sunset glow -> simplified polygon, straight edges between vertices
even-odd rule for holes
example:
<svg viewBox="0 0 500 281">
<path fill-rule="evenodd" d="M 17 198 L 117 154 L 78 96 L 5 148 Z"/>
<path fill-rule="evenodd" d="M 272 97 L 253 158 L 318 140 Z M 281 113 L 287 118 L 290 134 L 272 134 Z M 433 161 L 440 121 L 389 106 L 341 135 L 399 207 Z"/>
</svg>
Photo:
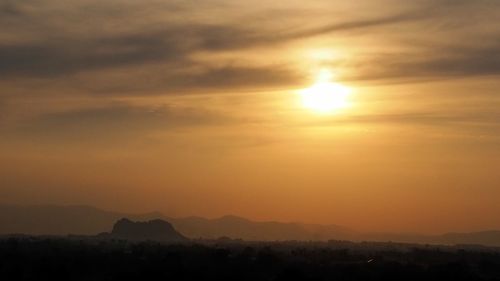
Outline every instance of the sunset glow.
<svg viewBox="0 0 500 281">
<path fill-rule="evenodd" d="M 253 1 L 233 0 L 180 1 L 176 0 L 62 0 L 0 0 L 0 204 L 24 205 L 37 204 L 84 205 L 128 213 L 162 212 L 167 217 L 201 216 L 210 219 L 232 214 L 254 220 L 332 224 L 368 232 L 437 233 L 500 229 L 500 65 L 500 0 L 420 0 L 416 1 L 376 0 Z"/>
<path fill-rule="evenodd" d="M 352 90 L 342 84 L 330 81 L 332 76 L 330 72 L 325 70 L 318 74 L 315 84 L 308 88 L 301 90 L 299 93 L 301 97 L 303 106 L 319 113 L 330 113 L 338 109 L 348 108 L 350 105 L 348 98 Z"/>
</svg>

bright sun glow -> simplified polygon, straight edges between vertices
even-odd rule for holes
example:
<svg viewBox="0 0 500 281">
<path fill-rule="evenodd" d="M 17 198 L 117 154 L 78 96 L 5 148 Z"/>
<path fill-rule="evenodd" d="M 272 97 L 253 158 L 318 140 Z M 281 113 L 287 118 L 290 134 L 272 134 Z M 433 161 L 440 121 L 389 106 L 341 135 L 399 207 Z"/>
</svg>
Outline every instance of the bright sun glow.
<svg viewBox="0 0 500 281">
<path fill-rule="evenodd" d="M 322 70 L 317 76 L 315 84 L 308 88 L 302 90 L 300 93 L 302 100 L 302 105 L 319 113 L 328 113 L 338 109 L 347 108 L 349 105 L 348 97 L 351 92 L 351 89 L 338 83 L 332 82 L 331 79 L 331 73 L 327 70 Z"/>
</svg>

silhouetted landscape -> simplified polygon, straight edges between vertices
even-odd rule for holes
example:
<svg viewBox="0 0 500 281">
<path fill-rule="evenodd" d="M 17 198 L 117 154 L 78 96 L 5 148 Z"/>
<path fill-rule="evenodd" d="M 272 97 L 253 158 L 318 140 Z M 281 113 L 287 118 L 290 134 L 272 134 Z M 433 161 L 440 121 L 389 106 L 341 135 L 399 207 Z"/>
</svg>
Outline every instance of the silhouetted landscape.
<svg viewBox="0 0 500 281">
<path fill-rule="evenodd" d="M 213 235 L 213 230 L 219 226 L 219 234 L 227 234 L 215 239 L 186 237 L 169 222 L 160 218 L 144 221 L 133 221 L 128 218 L 121 218 L 113 223 L 109 232 L 102 232 L 91 235 L 75 232 L 71 234 L 53 233 L 56 229 L 40 227 L 47 215 L 60 223 L 73 221 L 73 230 L 78 230 L 78 216 L 85 215 L 87 231 L 99 225 L 90 223 L 90 214 L 101 214 L 95 218 L 99 224 L 120 214 L 111 213 L 88 207 L 50 206 L 2 207 L 19 210 L 25 216 L 38 219 L 37 231 L 46 235 L 13 234 L 0 236 L 0 276 L 12 280 L 118 280 L 130 278 L 147 280 L 353 280 L 500 280 L 500 248 L 477 244 L 441 245 L 389 242 L 353 242 L 343 240 L 341 231 L 336 239 L 335 232 L 329 233 L 332 237 L 327 241 L 306 238 L 320 237 L 306 231 L 305 227 L 299 228 L 300 224 L 258 223 L 235 217 L 225 217 L 215 220 L 193 218 L 172 220 L 185 227 L 187 222 L 204 222 L 190 225 L 203 233 L 203 228 L 207 227 L 206 233 Z M 435 237 L 433 241 L 476 241 L 478 234 L 448 234 Z M 1 222 L 3 233 L 8 229 L 22 228 L 22 220 L 17 216 L 15 225 L 9 225 L 4 216 Z M 245 241 L 243 233 L 257 233 L 266 239 Z M 380 238 L 405 239 L 397 235 L 381 235 Z M 136 217 L 158 216 L 157 212 Z M 72 229 L 67 226 L 56 230 L 65 231 Z M 283 237 L 294 237 L 305 238 L 288 240 Z M 37 215 L 28 211 L 37 210 Z M 14 218 L 14 213 L 10 213 L 9 218 Z M 313 236 L 294 236 L 299 234 Z"/>
<path fill-rule="evenodd" d="M 227 240 L 195 241 L 178 244 L 152 242 L 130 242 L 115 239 L 107 240 L 74 238 L 70 239 L 42 237 L 13 237 L 0 239 L 0 276 L 6 280 L 128 280 L 132 279 L 141 280 L 451 280 L 500 280 L 500 249 L 426 246 L 394 243 L 357 243 L 336 241 L 324 242 L 248 242 Z"/>
<path fill-rule="evenodd" d="M 336 225 L 321 225 L 298 223 L 266 222 L 257 222 L 235 216 L 226 216 L 215 219 L 210 219 L 199 217 L 176 218 L 166 216 L 158 212 L 154 212 L 142 214 L 130 214 L 107 211 L 92 207 L 82 206 L 34 205 L 30 206 L 12 205 L 0 205 L 0 234 L 13 234 L 18 233 L 36 235 L 93 235 L 103 232 L 110 232 L 116 221 L 123 218 L 139 221 L 145 221 L 159 219 L 169 222 L 180 234 L 192 239 L 217 239 L 221 237 L 251 241 L 288 241 L 292 240 L 305 241 L 320 241 L 337 240 L 394 242 L 449 245 L 466 244 L 492 246 L 500 247 L 500 231 L 492 230 L 488 231 L 465 233 L 448 233 L 437 235 L 394 233 L 366 233 Z"/>
</svg>

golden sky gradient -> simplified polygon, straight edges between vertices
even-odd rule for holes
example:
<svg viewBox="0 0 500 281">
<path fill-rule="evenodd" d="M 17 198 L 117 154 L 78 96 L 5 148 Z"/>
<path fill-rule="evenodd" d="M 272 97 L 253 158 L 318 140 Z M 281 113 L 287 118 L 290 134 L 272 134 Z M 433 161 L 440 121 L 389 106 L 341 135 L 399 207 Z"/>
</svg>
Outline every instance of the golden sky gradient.
<svg viewBox="0 0 500 281">
<path fill-rule="evenodd" d="M 338 1 L 330 0 L 284 1 L 174 0 L 63 0 L 28 0 L 0 2 L 0 203 L 27 204 L 85 204 L 113 210 L 135 212 L 157 210 L 173 216 L 197 215 L 211 217 L 233 214 L 253 219 L 337 224 L 361 230 L 435 233 L 447 231 L 471 231 L 500 228 L 500 43 L 500 0 Z"/>
</svg>

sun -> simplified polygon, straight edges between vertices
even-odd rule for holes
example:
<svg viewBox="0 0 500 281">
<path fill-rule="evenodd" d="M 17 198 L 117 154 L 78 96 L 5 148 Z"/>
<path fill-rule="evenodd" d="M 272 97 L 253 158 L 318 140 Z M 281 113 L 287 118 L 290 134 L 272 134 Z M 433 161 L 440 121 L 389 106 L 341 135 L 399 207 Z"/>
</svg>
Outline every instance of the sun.
<svg viewBox="0 0 500 281">
<path fill-rule="evenodd" d="M 301 101 L 303 106 L 319 113 L 330 113 L 336 110 L 346 108 L 350 105 L 348 98 L 351 92 L 350 88 L 335 82 L 331 82 L 331 73 L 328 71 L 321 71 L 317 76 L 316 82 L 311 87 L 301 90 L 299 93 L 301 97 Z"/>
</svg>

